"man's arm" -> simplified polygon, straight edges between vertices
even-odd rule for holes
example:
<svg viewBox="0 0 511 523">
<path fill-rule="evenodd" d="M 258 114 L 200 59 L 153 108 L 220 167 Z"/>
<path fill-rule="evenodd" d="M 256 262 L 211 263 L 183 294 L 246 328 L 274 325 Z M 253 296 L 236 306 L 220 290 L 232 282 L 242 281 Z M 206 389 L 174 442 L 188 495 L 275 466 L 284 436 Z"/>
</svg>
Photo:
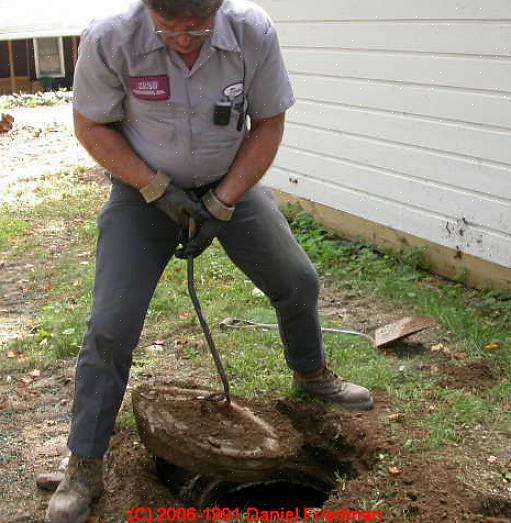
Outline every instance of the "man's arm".
<svg viewBox="0 0 511 523">
<path fill-rule="evenodd" d="M 98 123 L 88 119 L 75 110 L 74 115 L 74 125 L 76 137 L 92 157 L 115 177 L 134 188 L 139 189 L 149 184 L 156 174 L 135 152 L 125 138 L 116 130 L 111 125 Z"/>
<path fill-rule="evenodd" d="M 215 190 L 216 197 L 229 206 L 236 204 L 244 194 L 262 178 L 274 160 L 283 136 L 284 128 L 285 112 L 270 118 L 253 121 L 251 129 L 248 136 L 244 141 L 229 172 Z"/>
<path fill-rule="evenodd" d="M 124 137 L 114 128 L 107 124 L 100 124 L 88 119 L 76 110 L 74 111 L 75 133 L 79 141 L 96 161 L 111 173 L 114 177 L 139 190 L 147 203 L 152 203 L 171 218 L 180 227 L 187 228 L 190 216 L 199 221 L 204 221 L 209 218 L 209 214 L 200 203 L 191 198 L 185 191 L 172 184 L 169 176 L 161 172 L 155 173 L 136 153 Z"/>
</svg>

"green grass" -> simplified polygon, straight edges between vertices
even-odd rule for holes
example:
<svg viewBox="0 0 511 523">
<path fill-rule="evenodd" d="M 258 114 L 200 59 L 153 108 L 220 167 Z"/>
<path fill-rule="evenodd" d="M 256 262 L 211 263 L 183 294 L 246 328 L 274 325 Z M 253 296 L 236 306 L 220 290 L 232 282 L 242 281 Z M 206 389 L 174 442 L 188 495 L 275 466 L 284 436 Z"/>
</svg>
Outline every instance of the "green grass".
<svg viewBox="0 0 511 523">
<path fill-rule="evenodd" d="M 5 208 L 0 207 L 0 253 L 4 251 L 8 248 L 10 242 L 21 235 L 28 230 L 30 226 L 29 222 L 13 217 L 9 217 Z"/>
<path fill-rule="evenodd" d="M 294 232 L 320 272 L 341 287 L 414 312 L 433 316 L 453 338 L 457 349 L 468 353 L 467 361 L 483 359 L 503 375 L 502 380 L 490 390 L 477 394 L 443 388 L 435 377 L 417 370 L 421 364 L 435 362 L 435 355 L 428 353 L 403 359 L 387 356 L 373 348 L 367 340 L 329 334 L 324 337 L 325 349 L 332 367 L 346 378 L 375 390 L 384 391 L 395 399 L 396 408 L 404 412 L 409 423 L 426 432 L 426 436 L 409 444 L 414 449 L 437 449 L 448 443 L 458 443 L 471 428 L 482 424 L 490 429 L 510 423 L 510 413 L 501 409 L 511 395 L 511 332 L 511 295 L 494 291 L 476 291 L 465 288 L 461 283 L 445 282 L 439 285 L 427 285 L 433 278 L 424 267 L 420 250 L 410 249 L 397 253 L 389 251 L 379 252 L 367 244 L 341 240 L 317 225 L 309 215 L 291 207 L 287 214 Z M 82 168 L 48 175 L 40 179 L 19 182 L 1 197 L 0 246 L 4 256 L 24 267 L 28 263 L 34 266 L 31 272 L 20 269 L 19 278 L 29 279 L 33 313 L 30 332 L 0 347 L 0 367 L 7 372 L 52 366 L 57 360 L 77 355 L 90 308 L 94 271 L 94 249 L 96 238 L 96 215 L 108 189 L 90 180 Z M 254 286 L 227 258 L 216 243 L 196 261 L 196 287 L 230 380 L 233 394 L 245 397 L 298 397 L 291 389 L 291 374 L 286 365 L 278 333 L 246 330 L 221 330 L 217 324 L 227 316 L 269 323 L 277 322 L 269 300 L 254 293 Z M 166 268 L 149 308 L 145 330 L 146 340 L 164 339 L 171 343 L 180 339 L 202 341 L 202 334 L 187 292 L 185 262 L 175 259 Z M 191 365 L 203 367 L 212 377 L 216 374 L 207 346 L 190 343 L 183 346 Z M 148 368 L 157 369 L 162 356 L 144 355 L 134 360 L 133 375 Z M 29 357 L 25 360 L 9 359 L 1 354 L 12 349 Z M 127 415 L 119 420 L 122 427 L 131 428 L 133 420 Z M 491 353 L 484 349 L 490 343 L 498 343 L 499 349 Z M 399 436 L 401 428 L 398 423 L 394 431 Z"/>
<path fill-rule="evenodd" d="M 7 344 L 3 349 L 15 351 L 29 357 L 20 361 L 16 359 L 1 362 L 5 369 L 27 369 L 35 366 L 44 367 L 50 366 L 58 359 L 75 355 L 79 349 L 85 319 L 90 306 L 94 264 L 90 256 L 84 256 L 85 252 L 92 252 L 96 233 L 94 213 L 98 206 L 98 196 L 103 191 L 95 184 L 79 183 L 85 170 L 78 168 L 31 180 L 20 181 L 3 195 L 1 205 L 3 210 L 0 228 L 0 245 L 5 255 L 23 265 L 28 263 L 33 267 L 29 273 L 17 275 L 28 280 L 31 296 L 30 307 L 34 309 L 35 316 L 30 333 Z"/>
<path fill-rule="evenodd" d="M 495 290 L 479 291 L 468 289 L 460 283 L 444 281 L 440 286 L 422 285 L 432 278 L 423 261 L 421 249 L 408 249 L 398 252 L 387 250 L 381 253 L 373 246 L 360 242 L 348 242 L 340 239 L 315 223 L 310 215 L 293 206 L 287 209 L 286 213 L 295 234 L 321 273 L 333 277 L 343 288 L 360 290 L 380 300 L 384 299 L 418 314 L 429 315 L 439 322 L 454 339 L 458 350 L 468 353 L 468 360 L 483 360 L 504 377 L 497 385 L 484 393 L 476 395 L 455 390 L 445 390 L 429 377 L 416 372 L 417 363 L 424 362 L 430 363 L 432 359 L 430 353 L 409 362 L 386 360 L 373 353 L 361 362 L 357 354 L 349 353 L 349 343 L 338 341 L 343 346 L 332 353 L 334 345 L 330 345 L 330 355 L 335 367 L 349 360 L 351 369 L 347 375 L 372 388 L 383 388 L 390 394 L 406 402 L 405 411 L 416 414 L 418 407 L 420 414 L 414 423 L 427 431 L 427 437 L 414 443 L 416 450 L 437 449 L 450 442 L 458 443 L 470 428 L 480 424 L 493 428 L 511 423 L 510 411 L 502 411 L 502 405 L 509 402 L 511 388 L 511 294 Z M 424 412 L 419 407 L 426 401 L 431 402 L 432 410 Z M 484 347 L 495 342 L 499 347 L 497 351 L 489 352 Z M 403 372 L 396 371 L 399 364 Z"/>
<path fill-rule="evenodd" d="M 498 360 L 505 368 L 507 376 L 511 378 L 511 293 L 493 290 L 485 291 L 470 290 L 461 284 L 446 281 L 438 287 L 423 285 L 432 275 L 425 270 L 420 249 L 408 249 L 398 252 L 379 252 L 372 246 L 362 243 L 342 241 L 315 223 L 310 215 L 291 207 L 287 212 L 292 228 L 300 242 L 316 265 L 323 274 L 330 274 L 346 288 L 358 288 L 384 298 L 418 313 L 429 315 L 443 325 L 457 339 L 461 341 L 471 356 Z M 489 356 L 485 348 L 490 343 L 497 343 L 500 349 Z"/>
<path fill-rule="evenodd" d="M 28 108 L 59 105 L 65 104 L 70 102 L 70 93 L 65 89 L 62 90 L 45 92 L 46 93 L 26 94 L 22 94 L 4 95 L 0 96 L 0 110 L 6 110 L 23 107 Z"/>
</svg>

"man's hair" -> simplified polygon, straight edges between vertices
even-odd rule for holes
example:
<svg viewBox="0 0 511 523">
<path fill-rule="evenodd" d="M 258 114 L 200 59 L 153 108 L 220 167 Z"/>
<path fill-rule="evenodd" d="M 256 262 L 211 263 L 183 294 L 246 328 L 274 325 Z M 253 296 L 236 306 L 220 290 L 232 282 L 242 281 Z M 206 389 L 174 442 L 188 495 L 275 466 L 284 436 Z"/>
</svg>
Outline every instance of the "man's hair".
<svg viewBox="0 0 511 523">
<path fill-rule="evenodd" d="M 170 19 L 175 18 L 193 18 L 206 19 L 213 15 L 219 8 L 224 0 L 143 0 L 145 5 L 151 10 L 164 18 Z"/>
</svg>

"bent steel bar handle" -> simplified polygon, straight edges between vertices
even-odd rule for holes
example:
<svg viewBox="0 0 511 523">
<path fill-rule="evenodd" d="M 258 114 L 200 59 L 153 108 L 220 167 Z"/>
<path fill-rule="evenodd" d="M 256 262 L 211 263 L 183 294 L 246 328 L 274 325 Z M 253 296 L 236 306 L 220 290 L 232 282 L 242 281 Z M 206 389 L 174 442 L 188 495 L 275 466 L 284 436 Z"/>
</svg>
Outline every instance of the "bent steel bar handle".
<svg viewBox="0 0 511 523">
<path fill-rule="evenodd" d="M 188 291 L 200 324 L 212 355 L 219 375 L 223 385 L 224 394 L 213 394 L 204 399 L 212 401 L 225 401 L 230 405 L 230 389 L 228 379 L 226 374 L 219 354 L 217 350 L 210 330 L 202 311 L 201 305 L 196 293 L 194 282 L 194 260 L 193 256 L 187 256 L 187 273 Z M 190 217 L 189 224 L 189 240 L 195 235 L 196 226 L 194 220 Z"/>
</svg>

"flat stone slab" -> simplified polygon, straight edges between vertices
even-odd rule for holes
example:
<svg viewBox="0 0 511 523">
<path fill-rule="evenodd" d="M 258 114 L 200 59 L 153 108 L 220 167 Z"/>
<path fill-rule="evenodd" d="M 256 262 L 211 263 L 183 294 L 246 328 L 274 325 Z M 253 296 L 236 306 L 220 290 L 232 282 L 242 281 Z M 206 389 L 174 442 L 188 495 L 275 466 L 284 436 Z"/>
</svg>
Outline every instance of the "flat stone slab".
<svg viewBox="0 0 511 523">
<path fill-rule="evenodd" d="M 146 448 L 156 456 L 182 468 L 198 474 L 235 482 L 259 481 L 269 477 L 272 472 L 299 455 L 303 444 L 303 435 L 293 427 L 290 419 L 276 409 L 276 404 L 267 401 L 232 399 L 231 403 L 209 401 L 205 399 L 213 391 L 169 385 L 148 386 L 144 385 L 132 390 L 133 407 L 139 433 Z"/>
</svg>

